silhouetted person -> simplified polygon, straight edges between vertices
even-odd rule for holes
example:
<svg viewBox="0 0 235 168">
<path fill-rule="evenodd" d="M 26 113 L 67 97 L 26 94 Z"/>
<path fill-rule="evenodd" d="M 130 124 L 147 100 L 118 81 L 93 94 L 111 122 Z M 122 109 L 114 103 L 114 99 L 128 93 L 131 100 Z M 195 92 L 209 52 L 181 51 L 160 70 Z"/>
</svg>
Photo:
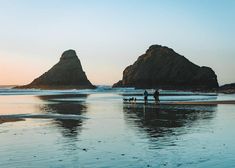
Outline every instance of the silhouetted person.
<svg viewBox="0 0 235 168">
<path fill-rule="evenodd" d="M 137 100 L 135 96 L 134 101 L 135 103 Z"/>
<path fill-rule="evenodd" d="M 144 94 L 144 102 L 147 103 L 148 99 L 148 93 L 145 89 Z"/>
<path fill-rule="evenodd" d="M 160 102 L 159 97 L 159 91 L 157 90 L 156 89 L 153 95 L 154 98 L 156 103 L 159 103 Z"/>
</svg>

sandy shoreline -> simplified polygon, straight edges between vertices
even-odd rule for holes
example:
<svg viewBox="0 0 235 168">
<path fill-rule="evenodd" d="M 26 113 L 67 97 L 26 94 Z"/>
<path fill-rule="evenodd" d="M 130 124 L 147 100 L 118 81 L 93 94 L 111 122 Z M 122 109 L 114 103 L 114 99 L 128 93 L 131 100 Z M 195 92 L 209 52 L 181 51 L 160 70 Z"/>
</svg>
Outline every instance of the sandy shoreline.
<svg viewBox="0 0 235 168">
<path fill-rule="evenodd" d="M 195 102 L 191 101 L 173 102 L 161 102 L 158 104 L 153 103 L 155 102 L 148 103 L 149 105 L 153 104 L 151 105 L 213 105 L 226 104 L 235 105 L 235 100 L 222 100 L 220 101 L 199 101 Z M 49 115 L 49 116 L 40 115 L 36 115 L 30 116 L 24 115 L 20 117 L 19 116 L 15 117 L 6 117 L 0 116 L 0 124 L 2 124 L 8 122 L 24 121 L 26 117 L 27 118 L 56 118 L 65 117 L 63 116 L 53 116 Z M 137 103 L 131 102 L 126 102 L 124 103 L 131 104 L 145 104 L 142 102 L 135 102 Z M 78 115 L 79 119 L 83 119 L 83 117 Z M 69 119 L 74 119 L 72 115 L 72 118 L 71 115 Z"/>
<path fill-rule="evenodd" d="M 154 101 L 146 103 L 148 104 L 163 105 L 213 105 L 226 104 L 235 105 L 235 100 L 222 100 L 220 101 L 185 101 L 169 102 L 160 102 L 159 104 L 155 104 L 155 102 Z M 144 102 L 139 102 L 137 101 L 136 103 L 132 102 L 125 102 L 123 103 L 132 104 L 144 104 Z"/>
<path fill-rule="evenodd" d="M 174 105 L 211 105 L 226 104 L 234 104 L 235 106 L 235 100 L 224 100 L 222 101 L 206 101 L 190 102 L 176 102 L 164 103 L 159 103 L 161 104 L 172 105 L 176 104 Z"/>
<path fill-rule="evenodd" d="M 0 116 L 0 124 L 2 124 L 8 122 L 13 122 L 20 121 L 24 121 L 24 119 L 14 118 L 1 118 Z"/>
</svg>

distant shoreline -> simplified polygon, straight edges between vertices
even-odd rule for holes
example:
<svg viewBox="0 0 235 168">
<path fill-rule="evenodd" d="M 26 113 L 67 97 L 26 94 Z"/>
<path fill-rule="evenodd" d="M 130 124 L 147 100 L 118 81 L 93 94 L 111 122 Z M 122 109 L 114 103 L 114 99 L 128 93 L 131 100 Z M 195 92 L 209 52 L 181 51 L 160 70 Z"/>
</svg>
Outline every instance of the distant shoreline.
<svg viewBox="0 0 235 168">
<path fill-rule="evenodd" d="M 7 122 L 11 122 L 24 121 L 24 119 L 18 118 L 1 118 L 0 116 L 0 124 L 6 123 Z"/>
<path fill-rule="evenodd" d="M 194 89 L 176 89 L 178 88 L 172 89 L 163 89 L 161 90 L 172 91 L 186 92 L 190 92 L 211 93 L 216 93 L 231 94 L 235 94 L 235 88 L 223 89 L 221 88 L 225 85 L 222 86 L 217 89 L 215 89 L 209 90 L 211 89 L 206 90 Z M 0 85 L 0 88 L 13 89 L 33 89 L 50 90 L 65 90 L 76 89 L 80 90 L 84 89 L 88 89 L 89 88 L 78 87 L 64 86 L 58 87 L 52 88 L 54 87 L 45 87 L 45 86 L 41 88 L 28 88 L 17 85 Z M 155 89 L 153 88 L 134 88 L 137 89 Z M 94 85 L 96 88 L 100 86 L 98 85 Z M 122 88 L 129 88 L 127 87 L 119 87 Z M 111 85 L 110 86 L 111 88 Z"/>
<path fill-rule="evenodd" d="M 16 85 L 0 85 L 0 88 L 9 87 L 13 87 L 11 88 L 18 86 Z"/>
<path fill-rule="evenodd" d="M 204 101 L 192 102 L 194 101 L 186 102 L 179 102 L 165 103 L 162 104 L 173 105 L 175 105 L 173 104 L 178 105 L 211 105 L 226 104 L 235 104 L 235 100 L 224 100 L 222 101 Z"/>
<path fill-rule="evenodd" d="M 177 101 L 171 102 L 173 101 L 169 102 L 161 102 L 157 104 L 153 101 L 148 103 L 147 102 L 146 105 L 157 105 L 155 106 L 162 105 L 218 105 L 220 104 L 235 105 L 235 100 L 225 100 L 221 101 Z M 144 104 L 146 103 L 142 102 L 124 102 L 124 104 L 134 104 L 132 105 L 138 104 L 136 105 L 140 104 Z"/>
</svg>

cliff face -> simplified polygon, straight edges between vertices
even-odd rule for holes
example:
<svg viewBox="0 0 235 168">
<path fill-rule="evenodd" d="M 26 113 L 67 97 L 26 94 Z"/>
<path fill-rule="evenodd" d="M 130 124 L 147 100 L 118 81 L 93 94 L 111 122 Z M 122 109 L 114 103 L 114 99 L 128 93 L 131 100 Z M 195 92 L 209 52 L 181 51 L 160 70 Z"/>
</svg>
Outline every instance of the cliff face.
<svg viewBox="0 0 235 168">
<path fill-rule="evenodd" d="M 235 92 L 235 83 L 230 83 L 232 84 L 227 84 L 222 86 L 219 88 L 219 92 L 229 94 L 234 94 Z"/>
<path fill-rule="evenodd" d="M 217 77 L 215 73 L 211 68 L 207 67 L 201 67 L 191 62 L 183 56 L 182 56 L 177 53 L 172 49 L 158 45 L 154 45 L 149 47 L 145 54 L 141 55 L 134 64 L 127 67 L 124 71 L 122 80 L 114 84 L 113 87 L 124 87 L 147 88 L 152 88 L 175 89 L 209 89 L 218 87 Z"/>
<path fill-rule="evenodd" d="M 53 89 L 79 89 L 94 88 L 94 87 L 88 79 L 84 71 L 83 71 L 81 63 L 74 50 L 66 50 L 62 55 L 59 62 L 55 65 L 48 71 L 39 77 L 33 80 L 30 84 L 22 86 L 16 87 L 19 88 L 32 88 Z"/>
</svg>

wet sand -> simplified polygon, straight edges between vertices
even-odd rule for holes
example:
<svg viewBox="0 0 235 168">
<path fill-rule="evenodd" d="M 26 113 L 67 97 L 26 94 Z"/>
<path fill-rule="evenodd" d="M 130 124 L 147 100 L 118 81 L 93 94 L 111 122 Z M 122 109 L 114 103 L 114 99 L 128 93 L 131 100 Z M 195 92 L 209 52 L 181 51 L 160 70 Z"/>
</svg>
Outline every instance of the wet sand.
<svg viewBox="0 0 235 168">
<path fill-rule="evenodd" d="M 161 105 L 212 105 L 227 104 L 235 105 L 235 100 L 223 100 L 221 101 L 179 101 L 175 102 L 177 101 L 173 102 L 161 102 L 157 104 L 153 101 L 148 102 L 147 104 L 152 105 L 150 104 Z M 144 102 L 140 102 L 136 101 L 138 102 L 124 102 L 124 104 L 145 104 Z"/>
<path fill-rule="evenodd" d="M 24 121 L 24 119 L 18 118 L 20 119 L 16 118 L 0 118 L 0 124 L 2 124 L 8 122 L 13 122 L 20 121 Z"/>
<path fill-rule="evenodd" d="M 179 96 L 162 96 L 161 105 L 155 105 L 154 100 L 149 99 L 149 103 L 145 107 L 142 95 L 137 98 L 136 105 L 123 102 L 124 96 L 120 96 L 119 91 L 111 91 L 109 90 L 87 95 L 87 91 L 83 91 L 85 95 L 59 94 L 61 92 L 53 91 L 43 92 L 39 95 L 38 91 L 33 95 L 22 95 L 0 96 L 0 124 L 0 148 L 0 167 L 8 168 L 17 167 L 53 167 L 134 167 L 138 168 L 145 167 L 170 167 L 175 168 L 179 167 L 183 168 L 194 167 L 202 168 L 207 167 L 229 167 L 234 167 L 235 141 L 234 123 L 235 113 L 235 105 L 219 105 L 223 103 L 234 104 L 235 97 L 228 95 L 218 95 L 218 97 L 192 95 L 186 96 L 182 94 Z M 176 105 L 177 104 L 190 104 L 194 103 L 194 105 Z M 22 122 L 15 122 L 24 119 L 26 119 Z M 215 105 L 205 105 L 206 103 Z M 203 103 L 204 105 L 195 105 Z M 29 94 L 33 94 L 30 90 Z"/>
<path fill-rule="evenodd" d="M 161 103 L 159 104 L 170 105 L 211 105 L 226 104 L 235 104 L 235 100 L 228 100 L 224 101 L 205 101 L 189 102 L 175 102 L 165 103 Z"/>
</svg>

